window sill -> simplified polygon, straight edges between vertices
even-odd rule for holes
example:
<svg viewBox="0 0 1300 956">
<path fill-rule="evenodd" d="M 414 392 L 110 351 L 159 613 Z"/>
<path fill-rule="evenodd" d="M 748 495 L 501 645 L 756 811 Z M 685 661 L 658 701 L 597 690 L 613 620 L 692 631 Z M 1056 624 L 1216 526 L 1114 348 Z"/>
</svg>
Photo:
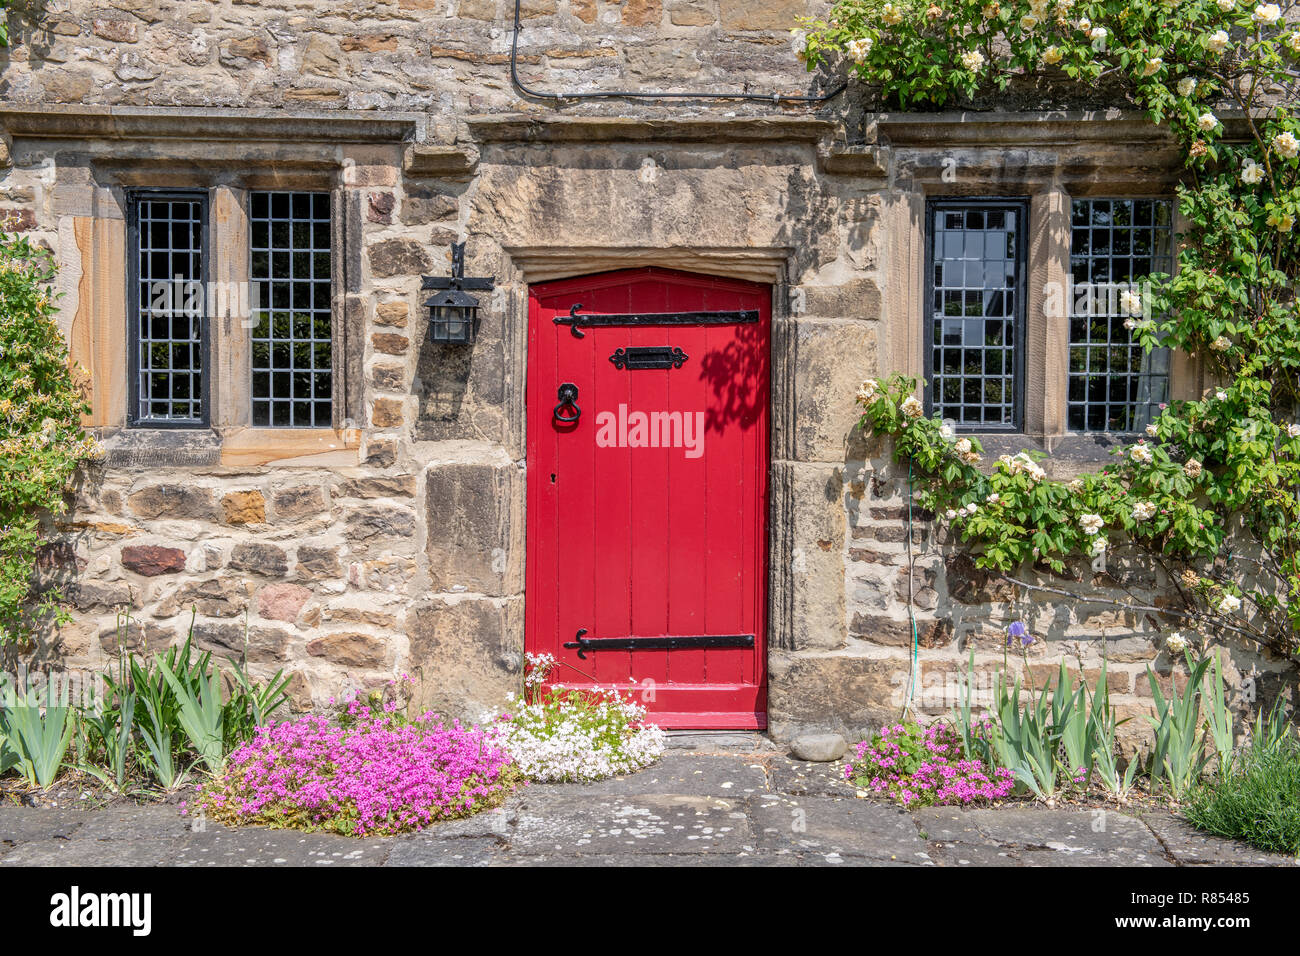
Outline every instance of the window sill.
<svg viewBox="0 0 1300 956">
<path fill-rule="evenodd" d="M 224 430 L 220 451 L 220 464 L 224 466 L 253 466 L 271 464 L 286 466 L 356 466 L 359 460 L 360 431 L 356 429 L 309 429 L 237 427 Z"/>
<path fill-rule="evenodd" d="M 107 466 L 114 468 L 154 468 L 226 466 L 243 467 L 267 465 L 314 467 L 355 466 L 359 463 L 360 431 L 355 429 L 292 429 L 235 427 L 218 430 L 210 428 L 163 428 L 132 427 L 121 429 L 104 439 Z"/>
</svg>

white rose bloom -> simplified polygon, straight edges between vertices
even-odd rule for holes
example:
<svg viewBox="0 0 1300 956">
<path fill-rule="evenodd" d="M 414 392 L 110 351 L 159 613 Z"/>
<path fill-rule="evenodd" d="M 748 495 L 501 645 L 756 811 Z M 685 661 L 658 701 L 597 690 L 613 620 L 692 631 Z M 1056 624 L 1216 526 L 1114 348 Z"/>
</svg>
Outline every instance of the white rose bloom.
<svg viewBox="0 0 1300 956">
<path fill-rule="evenodd" d="M 1205 45 L 1207 49 L 1216 54 L 1222 54 L 1227 48 L 1229 41 L 1229 36 L 1224 30 L 1218 30 L 1207 38 Z"/>
<path fill-rule="evenodd" d="M 855 62 L 859 64 L 863 63 L 870 52 L 874 44 L 873 38 L 865 37 L 850 41 L 847 46 L 848 53 L 853 58 Z"/>
<path fill-rule="evenodd" d="M 968 515 L 973 515 L 977 512 L 978 508 L 976 504 L 972 502 L 965 506 L 965 510 Z"/>
<path fill-rule="evenodd" d="M 1227 392 L 1220 390 L 1216 391 L 1215 398 L 1219 401 L 1226 401 L 1228 398 Z"/>
<path fill-rule="evenodd" d="M 921 401 L 914 396 L 910 396 L 902 402 L 900 408 L 905 417 L 912 419 L 918 419 L 924 415 L 924 407 Z"/>
<path fill-rule="evenodd" d="M 1177 85 L 1177 90 L 1180 95 L 1186 97 L 1191 96 L 1194 92 L 1197 86 L 1197 81 L 1195 78 L 1187 77 L 1180 80 Z"/>
<path fill-rule="evenodd" d="M 1199 477 L 1203 470 L 1202 463 L 1198 460 L 1194 459 L 1190 459 L 1184 464 L 1183 471 L 1188 477 L 1194 479 Z"/>
<path fill-rule="evenodd" d="M 952 509 L 948 509 L 945 514 L 945 517 L 950 521 L 954 520 L 957 516 L 957 512 Z"/>
<path fill-rule="evenodd" d="M 986 502 L 992 504 L 997 503 L 1000 499 L 999 494 L 995 493 L 991 493 L 986 497 Z"/>
<path fill-rule="evenodd" d="M 1091 29 L 1091 21 L 1085 17 L 1078 20 L 1078 28 L 1080 31 L 1087 32 Z"/>
<path fill-rule="evenodd" d="M 1038 23 L 1038 18 L 1032 15 L 1026 15 L 1021 17 L 1019 24 L 1022 30 L 1026 32 L 1032 31 Z"/>
<path fill-rule="evenodd" d="M 1224 336 L 1219 336 L 1210 343 L 1210 348 L 1215 351 L 1227 351 L 1231 346 L 1231 340 Z"/>
<path fill-rule="evenodd" d="M 1143 522 L 1151 519 L 1156 514 L 1156 506 L 1150 502 L 1139 502 L 1134 505 L 1131 514 L 1134 520 L 1138 522 Z"/>
<path fill-rule="evenodd" d="M 1264 168 L 1252 160 L 1245 160 L 1241 174 L 1241 179 L 1244 184 L 1249 185 L 1254 185 L 1260 182 L 1264 178 L 1265 172 Z"/>
<path fill-rule="evenodd" d="M 872 402 L 879 395 L 879 387 L 877 382 L 873 379 L 868 379 L 863 382 L 857 393 L 858 400 L 864 403 Z"/>
<path fill-rule="evenodd" d="M 1300 436 L 1300 424 L 1292 424 L 1287 426 L 1286 432 L 1289 438 L 1294 439 Z"/>
<path fill-rule="evenodd" d="M 1096 535 L 1104 525 L 1104 522 L 1100 515 L 1094 514 L 1082 514 L 1079 519 L 1079 524 L 1087 535 Z"/>
<path fill-rule="evenodd" d="M 1163 66 L 1163 59 L 1160 57 L 1153 57 L 1144 63 L 1143 76 L 1151 76 L 1160 71 Z"/>
<path fill-rule="evenodd" d="M 1180 632 L 1175 632 L 1166 639 L 1166 647 L 1172 653 L 1181 653 L 1185 651 L 1188 645 L 1187 641 Z"/>
<path fill-rule="evenodd" d="M 1234 595 L 1229 594 L 1224 596 L 1218 606 L 1219 611 L 1223 613 L 1232 613 L 1240 609 L 1242 601 Z"/>
<path fill-rule="evenodd" d="M 1053 65 L 1059 62 L 1062 58 L 1062 54 L 1057 46 L 1051 45 L 1046 48 L 1043 53 L 1044 62 L 1049 65 Z"/>
<path fill-rule="evenodd" d="M 1108 546 L 1108 543 L 1104 537 L 1099 537 L 1093 540 L 1090 550 L 1092 555 L 1097 556 L 1105 552 Z"/>
<path fill-rule="evenodd" d="M 1300 54 L 1300 30 L 1290 34 L 1286 37 L 1284 42 L 1291 51 L 1296 54 Z"/>
<path fill-rule="evenodd" d="M 1217 0 L 1217 4 L 1220 10 L 1225 13 L 1233 10 L 1237 0 Z"/>
<path fill-rule="evenodd" d="M 1151 450 L 1145 445 L 1140 443 L 1131 447 L 1130 456 L 1135 463 L 1142 464 L 1151 464 L 1153 457 Z"/>
<path fill-rule="evenodd" d="M 1120 309 L 1129 315 L 1138 315 L 1142 313 L 1143 309 L 1143 304 L 1141 296 L 1131 291 L 1124 291 L 1120 297 Z"/>
<path fill-rule="evenodd" d="M 1108 35 L 1108 30 L 1103 27 L 1095 27 L 1089 33 L 1089 37 L 1093 40 L 1094 44 L 1104 42 Z"/>
<path fill-rule="evenodd" d="M 955 428 L 951 423 L 946 421 L 941 424 L 939 431 L 942 438 L 948 441 L 953 441 L 956 435 Z"/>
<path fill-rule="evenodd" d="M 1197 122 L 1197 128 L 1203 132 L 1207 132 L 1216 128 L 1220 124 L 1216 115 L 1208 111 L 1198 117 Z"/>
<path fill-rule="evenodd" d="M 971 440 L 967 438 L 963 438 L 956 442 L 954 449 L 960 456 L 968 453 L 972 450 Z"/>
<path fill-rule="evenodd" d="M 973 72 L 978 70 L 984 64 L 985 59 L 982 53 L 978 51 L 969 51 L 961 55 L 961 63 L 967 69 Z"/>
<path fill-rule="evenodd" d="M 1300 142 L 1295 135 L 1288 131 L 1275 136 L 1272 142 L 1274 149 L 1282 156 L 1287 159 L 1293 159 L 1300 155 Z"/>
<path fill-rule="evenodd" d="M 1145 431 L 1149 437 L 1155 437 L 1158 433 L 1158 427 L 1155 423 L 1151 423 L 1146 426 Z"/>
<path fill-rule="evenodd" d="M 1252 21 L 1258 25 L 1270 26 L 1277 22 L 1282 16 L 1280 8 L 1277 4 L 1262 4 L 1255 7 L 1252 16 Z"/>
</svg>

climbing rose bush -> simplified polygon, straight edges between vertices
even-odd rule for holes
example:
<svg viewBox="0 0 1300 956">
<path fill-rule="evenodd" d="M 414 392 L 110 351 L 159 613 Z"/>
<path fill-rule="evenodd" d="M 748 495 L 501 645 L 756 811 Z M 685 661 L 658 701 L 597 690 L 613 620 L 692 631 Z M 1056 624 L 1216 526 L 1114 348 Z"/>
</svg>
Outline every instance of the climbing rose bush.
<svg viewBox="0 0 1300 956">
<path fill-rule="evenodd" d="M 62 619 L 57 589 L 32 589 L 37 555 L 45 533 L 42 521 L 66 511 L 69 486 L 81 461 L 103 454 L 97 442 L 80 428 L 81 414 L 89 411 L 78 390 L 63 335 L 55 319 L 54 268 L 52 254 L 23 238 L 0 233 L 0 645 L 28 639 L 34 627 Z"/>
<path fill-rule="evenodd" d="M 408 721 L 400 715 L 396 700 L 376 708 L 355 698 L 347 705 L 345 727 L 312 715 L 259 728 L 254 739 L 231 753 L 225 770 L 203 789 L 196 804 L 218 822 L 329 831 L 358 836 L 419 830 L 433 822 L 463 817 L 500 804 L 519 782 L 510 757 L 491 732 L 453 722 L 449 726 L 429 712 Z"/>
<path fill-rule="evenodd" d="M 552 655 L 528 655 L 524 694 L 513 711 L 500 717 L 494 727 L 497 742 L 510 753 L 523 777 L 536 781 L 592 781 L 642 769 L 657 760 L 665 750 L 666 735 L 656 726 L 645 723 L 646 709 L 611 690 L 594 693 L 546 685 L 546 680 L 558 665 Z"/>
<path fill-rule="evenodd" d="M 909 721 L 884 727 L 880 733 L 856 746 L 853 759 L 845 764 L 844 776 L 856 786 L 898 800 L 905 807 L 954 804 L 965 805 L 995 800 L 1008 796 L 1015 787 L 1014 775 L 1006 768 L 987 768 L 981 761 L 964 757 L 961 738 L 950 726 L 937 723 L 925 728 Z"/>
<path fill-rule="evenodd" d="M 1004 0 L 841 0 L 821 19 L 808 21 L 803 53 L 810 67 L 837 62 L 876 90 L 886 106 L 952 108 L 1019 80 L 1042 77 L 1137 107 L 1172 133 L 1182 148 L 1185 174 L 1176 194 L 1185 230 L 1177 237 L 1177 271 L 1116 292 L 1133 340 L 1148 350 L 1167 347 L 1195 355 L 1215 383 L 1199 399 L 1162 405 L 1138 441 L 1123 437 L 1112 465 L 1066 483 L 1050 480 L 1040 455 L 1023 453 L 987 463 L 978 442 L 925 415 L 916 380 L 897 376 L 865 383 L 858 396 L 865 427 L 894 439 L 896 459 L 909 466 L 921 503 L 953 527 L 981 565 L 1033 587 L 1021 572 L 1029 567 L 1090 581 L 1089 565 L 1112 587 L 1130 587 L 1124 607 L 1176 622 L 1187 638 L 1235 636 L 1295 659 L 1300 645 L 1300 318 L 1295 288 L 1300 275 L 1300 95 L 1300 26 L 1275 4 L 1232 0 Z M 1154 601 L 1123 568 L 1136 561 L 1155 568 L 1164 594 Z M 1043 290 L 1051 314 L 1071 314 L 1074 296 L 1068 288 Z M 1076 594 L 1047 586 L 1037 590 L 1069 599 Z"/>
</svg>

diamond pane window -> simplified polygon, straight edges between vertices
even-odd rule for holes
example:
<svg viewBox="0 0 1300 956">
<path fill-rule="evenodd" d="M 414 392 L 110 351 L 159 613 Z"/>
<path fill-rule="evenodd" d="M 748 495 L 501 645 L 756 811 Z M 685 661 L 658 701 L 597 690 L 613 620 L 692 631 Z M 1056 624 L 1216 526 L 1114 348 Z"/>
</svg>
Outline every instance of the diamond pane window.
<svg viewBox="0 0 1300 956">
<path fill-rule="evenodd" d="M 256 299 L 255 323 L 252 333 L 252 417 L 255 427 L 332 427 L 333 363 L 332 359 L 331 196 L 327 193 L 287 192 L 252 192 L 250 197 L 251 275 Z"/>
<path fill-rule="evenodd" d="M 204 367 L 207 329 L 204 243 L 207 201 L 203 193 L 150 194 L 132 197 L 130 251 L 134 285 L 131 330 L 131 420 L 133 424 L 202 425 L 206 423 Z"/>
<path fill-rule="evenodd" d="M 1151 274 L 1172 272 L 1172 203 L 1163 199 L 1081 199 L 1072 202 L 1071 267 L 1073 286 L 1069 347 L 1068 426 L 1071 431 L 1138 432 L 1150 422 L 1159 404 L 1168 400 L 1169 352 L 1165 348 L 1146 353 L 1125 323 L 1131 319 L 1141 320 L 1148 316 L 1130 316 L 1121 300 L 1126 291 L 1143 296 L 1144 279 Z"/>
<path fill-rule="evenodd" d="M 927 346 L 930 389 L 927 398 L 928 409 L 968 430 L 1008 430 L 1020 427 L 1019 376 L 1024 309 L 1023 293 L 1025 205 L 1018 202 L 981 203 L 944 201 L 929 206 L 929 253 Z"/>
</svg>

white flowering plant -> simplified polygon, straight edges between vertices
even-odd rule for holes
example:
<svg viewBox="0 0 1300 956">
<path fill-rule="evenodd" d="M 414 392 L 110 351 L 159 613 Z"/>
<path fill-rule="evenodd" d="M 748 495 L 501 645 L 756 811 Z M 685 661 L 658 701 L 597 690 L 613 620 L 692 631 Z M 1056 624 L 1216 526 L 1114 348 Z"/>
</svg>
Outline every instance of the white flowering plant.
<svg viewBox="0 0 1300 956">
<path fill-rule="evenodd" d="M 628 695 L 622 695 L 611 689 L 595 691 L 562 687 L 549 679 L 559 666 L 553 655 L 527 655 L 523 695 L 516 699 L 514 709 L 493 723 L 495 737 L 511 756 L 522 774 L 529 780 L 543 782 L 588 782 L 638 770 L 655 762 L 664 752 L 667 737 L 659 727 L 645 722 L 646 710 Z"/>
<path fill-rule="evenodd" d="M 54 266 L 51 254 L 23 237 L 0 233 L 0 644 L 27 642 L 37 628 L 65 619 L 56 587 L 35 587 L 34 571 L 46 529 L 44 522 L 66 510 L 70 483 L 81 461 L 98 453 L 96 442 L 81 428 L 81 415 L 87 411 L 62 333 L 55 319 Z"/>
<path fill-rule="evenodd" d="M 1216 384 L 1199 399 L 1163 405 L 1141 439 L 1117 448 L 1113 464 L 1065 483 L 1047 480 L 1046 469 L 1024 453 L 980 467 L 978 442 L 965 454 L 939 422 L 899 411 L 918 392 L 917 381 L 896 376 L 858 393 L 866 427 L 894 437 L 899 461 L 910 460 L 922 503 L 953 525 L 980 565 L 1011 576 L 1029 564 L 1057 574 L 1083 575 L 1075 559 L 1094 563 L 1122 552 L 1156 567 L 1169 597 L 1128 600 L 1125 607 L 1168 618 L 1191 630 L 1240 636 L 1290 656 L 1300 651 L 1300 430 L 1300 313 L 1296 292 L 1300 276 L 1300 95 L 1300 25 L 1278 5 L 1247 0 L 912 0 L 839 0 L 823 18 L 807 21 L 803 55 L 810 69 L 838 62 L 875 90 L 886 107 L 952 108 L 1023 79 L 1086 87 L 1092 97 L 1111 95 L 1169 129 L 1181 147 L 1186 173 L 1176 191 L 1181 218 L 1175 275 L 1152 275 L 1147 288 L 1122 300 L 1134 341 L 1148 350 L 1169 347 L 1196 356 Z M 1122 583 L 1113 561 L 1110 583 Z"/>
</svg>

